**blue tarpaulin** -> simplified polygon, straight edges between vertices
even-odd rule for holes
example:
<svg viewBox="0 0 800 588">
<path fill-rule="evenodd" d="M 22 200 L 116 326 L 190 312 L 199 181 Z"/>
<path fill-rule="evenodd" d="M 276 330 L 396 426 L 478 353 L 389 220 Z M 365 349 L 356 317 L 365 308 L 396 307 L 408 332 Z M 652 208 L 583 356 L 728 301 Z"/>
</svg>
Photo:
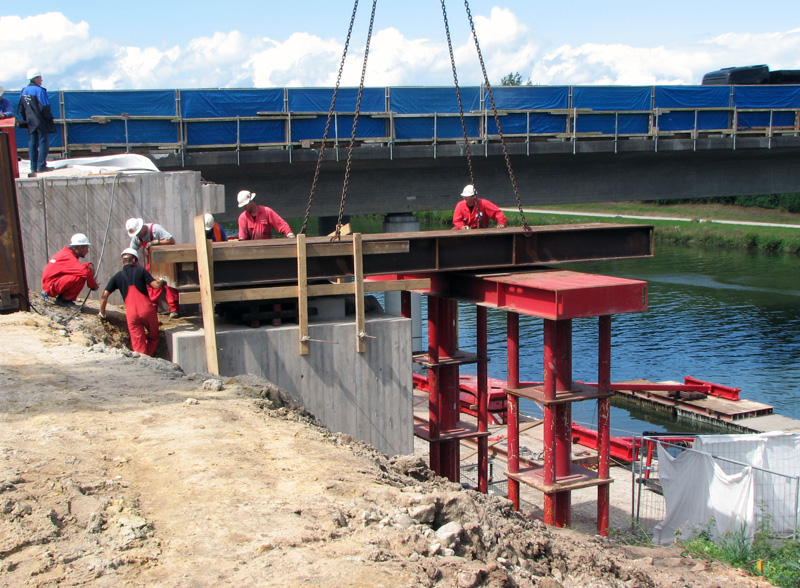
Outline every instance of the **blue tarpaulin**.
<svg viewBox="0 0 800 588">
<path fill-rule="evenodd" d="M 492 90 L 495 106 L 499 111 L 514 110 L 540 110 L 569 109 L 569 86 L 521 86 L 519 87 L 497 87 Z M 513 114 L 500 115 L 500 125 L 504 134 L 545 134 L 562 133 L 567 130 L 567 114 L 553 114 L 535 113 L 529 114 Z M 487 133 L 492 134 L 498 134 L 498 129 L 491 108 L 491 101 L 486 91 L 484 98 L 485 109 L 489 112 L 487 118 Z"/>
<path fill-rule="evenodd" d="M 64 96 L 65 116 L 69 119 L 88 119 L 94 116 L 120 116 L 126 113 L 131 116 L 176 116 L 176 92 L 172 90 L 142 90 L 140 91 L 63 91 Z"/>
<path fill-rule="evenodd" d="M 184 118 L 196 118 L 245 117 L 252 117 L 257 116 L 258 112 L 280 112 L 285 110 L 283 89 L 244 89 L 228 90 L 218 89 L 216 90 L 181 90 L 180 95 L 181 113 Z"/>
<path fill-rule="evenodd" d="M 759 108 L 800 108 L 800 86 L 733 86 L 733 103 L 738 109 Z M 770 113 L 755 113 L 739 112 L 738 117 L 738 129 L 745 129 L 753 127 L 762 127 L 777 126 L 792 127 L 796 126 L 795 113 L 789 112 L 774 112 L 770 121 Z"/>
<path fill-rule="evenodd" d="M 68 144 L 176 144 L 182 137 L 179 119 L 254 118 L 250 120 L 183 121 L 186 145 L 242 146 L 321 140 L 334 88 L 257 88 L 247 89 L 87 91 L 48 92 L 56 119 L 65 118 Z M 648 134 L 651 118 L 661 131 L 732 130 L 733 115 L 729 108 L 738 108 L 738 128 L 796 127 L 795 112 L 745 112 L 749 109 L 800 109 L 800 86 L 772 85 L 764 86 L 526 86 L 493 88 L 492 93 L 503 132 L 510 135 L 570 133 L 568 110 L 577 109 L 576 132 L 606 135 Z M 363 89 L 357 139 L 392 137 L 397 140 L 429 142 L 435 139 L 459 140 L 463 136 L 455 87 L 384 87 Z M 460 89 L 468 136 L 472 139 L 498 134 L 487 89 L 471 86 Z M 351 136 L 358 88 L 340 88 L 335 107 L 336 117 L 331 123 L 328 138 L 344 146 Z M 64 125 L 58 124 L 58 132 L 50 136 L 53 148 L 62 148 Z M 24 128 L 15 130 L 19 147 L 25 149 L 29 138 Z M 126 114 L 135 120 L 89 121 L 92 117 L 118 117 Z M 15 110 L 20 92 L 5 92 Z M 161 120 L 142 120 L 135 117 L 165 117 Z M 665 111 L 655 118 L 653 108 Z M 539 110 L 560 110 L 564 112 L 535 112 Z"/>
<path fill-rule="evenodd" d="M 715 111 L 681 111 L 664 113 L 658 117 L 658 126 L 661 131 L 690 131 L 695 129 L 695 124 L 698 130 L 727 129 L 730 125 L 730 114 L 728 110 L 731 99 L 731 93 L 730 86 L 656 86 L 655 91 L 654 107 L 665 109 L 696 109 L 721 108 L 725 110 Z"/>
<path fill-rule="evenodd" d="M 398 118 L 394 120 L 395 138 L 399 140 L 415 140 L 436 138 L 458 138 L 464 135 L 459 117 L 458 96 L 455 88 L 434 87 L 428 88 L 403 87 L 405 88 L 389 88 L 389 109 L 398 114 L 456 114 L 454 118 L 446 117 L 435 119 L 431 116 L 424 117 Z M 465 87 L 460 89 L 462 107 L 465 114 L 480 110 L 480 87 Z M 480 118 L 468 118 L 466 122 L 468 137 L 480 137 Z"/>
<path fill-rule="evenodd" d="M 323 112 L 327 113 L 330 109 L 333 93 L 333 88 L 289 88 L 288 93 L 288 106 L 290 112 Z M 385 88 L 364 88 L 362 94 L 360 112 L 364 113 L 371 112 L 385 112 Z M 340 112 L 355 113 L 358 95 L 358 88 L 340 88 L 337 93 L 335 111 Z"/>
<path fill-rule="evenodd" d="M 597 111 L 650 111 L 652 87 L 587 86 L 587 87 L 573 87 L 573 108 Z M 578 113 L 576 131 L 580 133 L 625 134 L 645 134 L 649 132 L 649 114 L 598 114 Z"/>
</svg>

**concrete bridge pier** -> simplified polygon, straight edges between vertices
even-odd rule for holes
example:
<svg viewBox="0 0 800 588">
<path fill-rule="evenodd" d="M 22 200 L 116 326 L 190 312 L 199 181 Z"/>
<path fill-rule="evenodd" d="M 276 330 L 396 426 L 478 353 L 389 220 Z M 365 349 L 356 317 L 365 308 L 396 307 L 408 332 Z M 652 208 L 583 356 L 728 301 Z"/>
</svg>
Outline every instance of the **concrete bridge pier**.
<svg viewBox="0 0 800 588">
<path fill-rule="evenodd" d="M 384 216 L 383 233 L 416 232 L 420 231 L 420 221 L 413 213 L 389 213 Z M 417 293 L 410 293 L 411 306 L 412 332 L 412 352 L 423 351 L 422 330 L 422 295 Z M 401 301 L 401 292 L 385 292 L 384 305 L 385 312 L 398 316 L 402 316 Z"/>
</svg>

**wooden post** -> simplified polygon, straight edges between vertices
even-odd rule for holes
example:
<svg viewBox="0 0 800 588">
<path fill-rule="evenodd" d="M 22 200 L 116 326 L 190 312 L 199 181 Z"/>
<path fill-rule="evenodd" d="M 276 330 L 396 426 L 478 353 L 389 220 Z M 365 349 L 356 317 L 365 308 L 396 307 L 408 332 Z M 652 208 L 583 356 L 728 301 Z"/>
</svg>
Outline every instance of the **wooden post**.
<svg viewBox="0 0 800 588">
<path fill-rule="evenodd" d="M 353 233 L 354 280 L 354 290 L 356 323 L 356 332 L 357 350 L 360 354 L 366 352 L 365 310 L 364 291 L 364 279 L 362 249 L 362 234 L 358 233 Z"/>
<path fill-rule="evenodd" d="M 217 347 L 214 311 L 213 264 L 213 250 L 211 246 L 211 241 L 206 239 L 206 235 L 204 223 L 204 215 L 197 215 L 194 220 L 194 227 L 197 257 L 197 261 L 205 344 L 207 371 L 219 376 L 218 348 Z"/>
<path fill-rule="evenodd" d="M 299 351 L 301 355 L 305 355 L 309 354 L 309 331 L 307 275 L 307 265 L 306 234 L 300 233 L 296 236 L 297 244 L 297 263 L 298 267 L 297 286 L 299 336 Z"/>
</svg>

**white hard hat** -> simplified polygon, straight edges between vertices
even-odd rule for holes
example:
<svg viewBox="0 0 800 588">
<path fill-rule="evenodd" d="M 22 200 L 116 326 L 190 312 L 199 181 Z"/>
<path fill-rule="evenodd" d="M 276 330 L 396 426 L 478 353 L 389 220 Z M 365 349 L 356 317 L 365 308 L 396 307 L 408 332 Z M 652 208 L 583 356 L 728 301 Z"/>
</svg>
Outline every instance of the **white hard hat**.
<svg viewBox="0 0 800 588">
<path fill-rule="evenodd" d="M 134 257 L 138 260 L 138 254 L 136 250 L 132 248 L 127 248 L 122 251 L 121 257 L 122 256 L 123 257 L 127 255 L 130 255 Z"/>
<path fill-rule="evenodd" d="M 466 198 L 467 197 L 475 196 L 475 192 L 474 185 L 470 184 L 465 186 L 461 194 L 461 196 Z"/>
<path fill-rule="evenodd" d="M 255 198 L 256 194 L 246 190 L 243 190 L 238 193 L 237 197 L 238 203 L 238 207 L 243 207 Z"/>
<path fill-rule="evenodd" d="M 205 213 L 204 216 L 204 222 L 205 230 L 208 231 L 212 229 L 215 221 L 213 216 L 209 213 Z"/>
<path fill-rule="evenodd" d="M 126 222 L 126 229 L 130 237 L 134 237 L 138 235 L 142 228 L 144 224 L 142 218 L 129 218 Z"/>
<path fill-rule="evenodd" d="M 27 74 L 28 80 L 32 80 L 38 77 L 41 77 L 42 74 L 38 68 L 32 68 L 28 70 Z"/>
<path fill-rule="evenodd" d="M 89 246 L 90 242 L 85 234 L 79 233 L 72 235 L 69 247 L 78 246 Z"/>
</svg>

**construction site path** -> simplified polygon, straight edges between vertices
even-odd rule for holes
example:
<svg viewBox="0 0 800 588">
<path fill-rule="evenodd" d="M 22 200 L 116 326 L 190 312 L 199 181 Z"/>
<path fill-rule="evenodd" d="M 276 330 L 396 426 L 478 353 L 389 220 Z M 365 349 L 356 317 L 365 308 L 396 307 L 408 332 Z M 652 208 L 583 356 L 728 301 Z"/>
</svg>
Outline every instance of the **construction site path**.
<svg viewBox="0 0 800 588">
<path fill-rule="evenodd" d="M 125 334 L 119 310 L 103 325 L 90 304 L 65 324 L 72 312 L 50 305 L 41 313 L 0 314 L 0 583 L 7 587 L 217 587 L 221 586 L 408 587 L 648 587 L 671 588 L 763 587 L 769 584 L 728 567 L 690 558 L 678 549 L 633 545 L 564 529 L 553 529 L 513 511 L 504 498 L 484 496 L 433 476 L 420 454 L 390 458 L 347 436 L 331 433 L 278 388 L 256 377 L 214 378 L 207 374 L 186 375 L 168 360 L 141 356 L 120 346 Z"/>
</svg>

